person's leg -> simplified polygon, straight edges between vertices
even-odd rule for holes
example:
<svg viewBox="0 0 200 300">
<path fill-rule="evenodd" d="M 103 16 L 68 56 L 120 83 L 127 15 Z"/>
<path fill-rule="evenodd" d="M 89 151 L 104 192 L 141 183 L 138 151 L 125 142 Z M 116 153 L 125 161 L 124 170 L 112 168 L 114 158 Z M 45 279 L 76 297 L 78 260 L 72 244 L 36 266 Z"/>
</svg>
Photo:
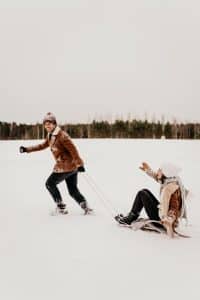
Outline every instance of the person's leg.
<svg viewBox="0 0 200 300">
<path fill-rule="evenodd" d="M 153 194 L 147 189 L 143 189 L 137 193 L 135 200 L 132 207 L 131 212 L 139 216 L 141 212 L 142 208 L 144 208 L 149 218 L 150 219 L 159 221 L 160 219 L 158 211 L 158 208 L 159 202 Z"/>
<path fill-rule="evenodd" d="M 92 211 L 88 206 L 87 202 L 85 198 L 80 192 L 77 185 L 78 184 L 78 180 L 77 176 L 78 176 L 77 172 L 66 178 L 65 179 L 70 196 L 78 203 L 85 212 L 86 213 L 90 213 L 88 212 Z"/>
<path fill-rule="evenodd" d="M 47 189 L 51 195 L 53 199 L 56 203 L 62 202 L 62 198 L 60 193 L 57 187 L 57 185 L 65 179 L 64 173 L 52 173 L 48 178 L 45 185 Z"/>
<path fill-rule="evenodd" d="M 160 221 L 159 212 L 159 207 L 158 209 L 159 202 L 153 194 L 147 189 L 144 189 L 140 191 L 137 196 L 138 196 L 137 199 L 133 205 L 132 210 L 132 212 L 139 215 L 142 209 L 143 208 L 144 208 L 146 213 L 150 220 L 159 221 Z M 163 225 L 159 223 L 156 222 L 152 222 L 152 224 L 156 227 L 161 228 L 159 229 L 164 229 Z"/>
<path fill-rule="evenodd" d="M 77 186 L 77 172 L 75 173 L 70 176 L 66 178 L 65 179 L 70 196 L 80 205 L 81 202 L 85 201 L 85 198 L 84 197 L 80 192 Z"/>
<path fill-rule="evenodd" d="M 46 187 L 50 193 L 53 199 L 57 205 L 58 211 L 61 213 L 68 213 L 66 209 L 66 205 L 62 200 L 61 194 L 60 193 L 57 187 L 57 185 L 63 181 L 66 177 L 69 174 L 67 173 L 52 173 L 49 177 L 46 182 Z"/>
<path fill-rule="evenodd" d="M 158 206 L 159 202 L 158 201 L 155 197 L 149 190 L 145 189 L 144 189 L 140 191 L 139 191 L 136 196 L 132 207 L 131 210 L 127 216 L 117 216 L 116 219 L 118 222 L 126 224 L 130 224 L 138 218 L 140 214 L 142 209 L 144 208 L 149 218 L 155 220 L 160 220 L 158 213 Z"/>
</svg>

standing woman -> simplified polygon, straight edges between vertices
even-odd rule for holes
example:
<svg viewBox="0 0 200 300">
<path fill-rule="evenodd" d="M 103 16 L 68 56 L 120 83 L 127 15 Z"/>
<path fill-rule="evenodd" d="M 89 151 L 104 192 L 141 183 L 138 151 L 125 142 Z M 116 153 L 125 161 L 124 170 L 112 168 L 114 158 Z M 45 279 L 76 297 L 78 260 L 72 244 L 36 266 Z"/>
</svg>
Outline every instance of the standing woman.
<svg viewBox="0 0 200 300">
<path fill-rule="evenodd" d="M 70 195 L 80 206 L 84 211 L 86 215 L 92 211 L 88 206 L 88 204 L 85 198 L 80 192 L 77 185 L 78 176 L 78 172 L 85 172 L 84 164 L 82 159 L 80 157 L 78 151 L 72 141 L 69 135 L 58 127 L 56 119 L 54 115 L 50 112 L 45 115 L 43 121 L 43 125 L 47 132 L 47 136 L 44 142 L 38 145 L 28 147 L 20 146 L 20 153 L 28 153 L 45 149 L 49 146 L 56 162 L 53 171 L 49 177 L 46 182 L 46 187 L 50 193 L 57 206 L 57 212 L 67 214 L 66 206 L 58 189 L 57 185 L 63 181 L 65 181 Z"/>
</svg>

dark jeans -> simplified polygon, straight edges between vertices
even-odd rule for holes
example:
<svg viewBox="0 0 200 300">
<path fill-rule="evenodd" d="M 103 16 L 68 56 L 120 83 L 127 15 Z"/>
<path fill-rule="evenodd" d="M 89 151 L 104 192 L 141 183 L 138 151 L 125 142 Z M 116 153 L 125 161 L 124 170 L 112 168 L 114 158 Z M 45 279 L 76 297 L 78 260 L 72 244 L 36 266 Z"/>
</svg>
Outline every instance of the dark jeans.
<svg viewBox="0 0 200 300">
<path fill-rule="evenodd" d="M 49 177 L 46 182 L 46 187 L 50 193 L 56 203 L 63 201 L 60 193 L 57 187 L 58 184 L 65 180 L 70 196 L 79 204 L 84 201 L 86 200 L 80 192 L 77 186 L 77 175 L 78 177 L 77 171 L 73 171 L 71 172 L 59 173 L 55 173 L 53 172 Z"/>
<path fill-rule="evenodd" d="M 149 218 L 149 219 L 153 220 L 160 221 L 159 213 L 158 212 L 158 208 L 159 202 L 153 194 L 147 189 L 142 189 L 144 190 L 139 191 L 136 196 L 132 207 L 131 210 L 132 213 L 139 216 L 141 212 L 142 209 L 144 208 Z"/>
</svg>

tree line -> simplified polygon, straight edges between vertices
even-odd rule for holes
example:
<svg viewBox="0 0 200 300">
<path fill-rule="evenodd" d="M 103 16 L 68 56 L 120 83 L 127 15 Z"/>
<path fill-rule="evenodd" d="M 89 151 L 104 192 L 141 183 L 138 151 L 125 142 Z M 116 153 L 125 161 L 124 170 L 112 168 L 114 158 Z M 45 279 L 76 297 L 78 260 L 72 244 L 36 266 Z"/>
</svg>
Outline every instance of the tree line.
<svg viewBox="0 0 200 300">
<path fill-rule="evenodd" d="M 69 133 L 72 138 L 151 138 L 158 139 L 162 138 L 173 139 L 200 139 L 200 123 L 191 123 L 163 122 L 158 121 L 156 122 L 152 122 L 133 119 L 134 120 L 116 120 L 112 123 L 107 121 L 94 121 L 90 123 L 86 124 L 67 124 L 61 125 L 62 129 Z M 46 135 L 43 125 L 39 123 L 30 125 L 31 124 L 18 124 L 14 122 L 10 123 L 6 122 L 0 122 L 0 140 L 35 139 L 43 139 Z"/>
</svg>

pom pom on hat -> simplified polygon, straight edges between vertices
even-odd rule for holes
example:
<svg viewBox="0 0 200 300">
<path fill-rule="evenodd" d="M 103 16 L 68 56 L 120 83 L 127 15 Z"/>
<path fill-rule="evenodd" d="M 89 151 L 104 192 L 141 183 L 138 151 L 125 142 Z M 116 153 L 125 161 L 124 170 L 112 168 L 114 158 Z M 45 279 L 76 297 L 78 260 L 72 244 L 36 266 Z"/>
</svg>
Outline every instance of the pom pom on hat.
<svg viewBox="0 0 200 300">
<path fill-rule="evenodd" d="M 179 176 L 177 175 L 181 172 L 181 168 L 174 164 L 170 163 L 164 163 L 160 166 L 160 170 L 161 169 L 163 174 L 167 177 L 172 177 Z"/>
<path fill-rule="evenodd" d="M 43 120 L 43 124 L 48 121 L 49 122 L 54 123 L 52 124 L 57 124 L 56 117 L 50 112 L 48 112 L 45 116 Z"/>
</svg>

